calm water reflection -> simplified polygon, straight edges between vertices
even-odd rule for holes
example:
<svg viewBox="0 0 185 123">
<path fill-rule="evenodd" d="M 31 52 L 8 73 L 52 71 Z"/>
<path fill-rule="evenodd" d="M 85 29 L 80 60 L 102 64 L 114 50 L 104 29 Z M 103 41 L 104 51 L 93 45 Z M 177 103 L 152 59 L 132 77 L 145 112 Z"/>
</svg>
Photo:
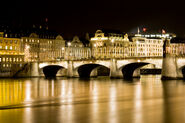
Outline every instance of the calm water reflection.
<svg viewBox="0 0 185 123">
<path fill-rule="evenodd" d="M 73 123 L 77 122 L 81 123 L 85 122 L 90 123 L 174 123 L 185 122 L 185 82 L 182 80 L 160 81 L 160 76 L 142 76 L 141 79 L 136 79 L 132 81 L 127 81 L 120 79 L 98 78 L 94 78 L 87 80 L 60 78 L 55 79 L 57 80 L 47 80 L 43 78 L 23 79 L 0 79 L 0 123 L 30 123 L 45 122 L 43 123 L 52 122 Z"/>
</svg>

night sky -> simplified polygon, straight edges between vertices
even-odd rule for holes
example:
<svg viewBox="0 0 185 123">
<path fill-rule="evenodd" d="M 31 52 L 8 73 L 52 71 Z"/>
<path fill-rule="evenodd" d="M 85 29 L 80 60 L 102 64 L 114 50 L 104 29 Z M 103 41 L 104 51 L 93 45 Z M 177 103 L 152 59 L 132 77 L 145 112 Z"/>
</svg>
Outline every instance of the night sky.
<svg viewBox="0 0 185 123">
<path fill-rule="evenodd" d="M 28 27 L 34 25 L 45 25 L 45 18 L 48 18 L 48 23 L 49 29 L 58 31 L 64 38 L 68 38 L 77 35 L 81 35 L 87 32 L 94 33 L 98 29 L 110 29 L 119 30 L 123 32 L 136 32 L 138 27 L 145 27 L 151 31 L 158 31 L 158 32 L 162 29 L 166 29 L 166 32 L 171 32 L 181 36 L 185 36 L 185 8 L 184 3 L 176 0 L 176 1 L 149 0 L 145 1 L 137 0 L 139 1 L 129 0 L 125 1 L 121 0 L 107 0 L 103 1 L 97 0 L 88 0 L 84 1 L 74 0 L 76 1 L 68 0 L 48 0 L 43 1 L 35 0 L 26 0 L 17 2 L 15 1 L 7 1 L 1 3 L 1 8 L 0 23 L 5 23 L 11 26 L 16 27 Z"/>
</svg>

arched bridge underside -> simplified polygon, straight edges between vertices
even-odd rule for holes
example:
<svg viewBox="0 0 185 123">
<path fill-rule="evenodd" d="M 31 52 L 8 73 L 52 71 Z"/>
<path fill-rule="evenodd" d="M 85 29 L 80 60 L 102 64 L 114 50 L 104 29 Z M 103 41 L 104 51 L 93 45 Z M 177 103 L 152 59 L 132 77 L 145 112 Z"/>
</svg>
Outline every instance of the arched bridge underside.
<svg viewBox="0 0 185 123">
<path fill-rule="evenodd" d="M 183 66 L 182 69 L 183 79 L 185 79 L 185 66 Z"/>
<path fill-rule="evenodd" d="M 59 70 L 60 69 L 64 68 L 64 67 L 57 65 L 48 65 L 50 66 L 46 66 L 43 68 L 43 72 L 46 78 L 52 78 L 56 77 L 56 75 Z"/>
<path fill-rule="evenodd" d="M 150 63 L 138 62 L 140 63 L 131 63 L 126 65 L 121 68 L 122 70 L 123 78 L 126 79 L 131 79 L 133 76 L 134 71 L 138 68 L 142 67 Z"/>
<path fill-rule="evenodd" d="M 108 75 L 108 77 L 110 73 L 110 69 L 105 66 L 97 64 L 87 64 L 80 66 L 78 69 L 78 71 L 79 77 L 83 78 L 87 78 L 90 77 L 92 71 L 96 69 L 97 69 L 97 76 L 100 75 L 105 75 L 103 76 Z"/>
</svg>

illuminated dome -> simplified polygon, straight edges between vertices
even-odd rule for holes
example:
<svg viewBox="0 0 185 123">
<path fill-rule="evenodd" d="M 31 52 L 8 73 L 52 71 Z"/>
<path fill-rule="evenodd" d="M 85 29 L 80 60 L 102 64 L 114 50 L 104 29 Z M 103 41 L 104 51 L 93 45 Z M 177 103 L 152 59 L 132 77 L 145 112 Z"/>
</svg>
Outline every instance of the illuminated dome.
<svg viewBox="0 0 185 123">
<path fill-rule="evenodd" d="M 103 34 L 102 30 L 97 30 L 95 34 L 95 37 L 104 37 L 104 32 Z"/>
<path fill-rule="evenodd" d="M 83 47 L 83 43 L 80 41 L 78 36 L 74 36 L 73 41 L 72 39 L 71 46 L 74 47 Z"/>
<path fill-rule="evenodd" d="M 58 40 L 63 40 L 63 37 L 60 35 L 59 35 L 55 38 Z"/>
<path fill-rule="evenodd" d="M 38 38 L 39 36 L 35 33 L 31 33 L 29 37 L 32 38 Z"/>
<path fill-rule="evenodd" d="M 97 30 L 96 33 L 103 33 L 102 30 Z"/>
</svg>

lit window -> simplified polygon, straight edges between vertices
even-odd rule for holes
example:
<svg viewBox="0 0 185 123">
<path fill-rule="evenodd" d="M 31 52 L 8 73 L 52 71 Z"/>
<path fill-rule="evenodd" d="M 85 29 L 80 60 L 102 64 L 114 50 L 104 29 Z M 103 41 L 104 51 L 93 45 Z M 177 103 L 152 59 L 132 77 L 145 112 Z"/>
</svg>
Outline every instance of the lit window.
<svg viewBox="0 0 185 123">
<path fill-rule="evenodd" d="M 5 64 L 3 64 L 3 67 L 5 67 Z"/>
<path fill-rule="evenodd" d="M 20 63 L 22 60 L 22 58 L 20 58 Z"/>
<path fill-rule="evenodd" d="M 19 61 L 19 58 L 17 58 L 17 61 Z"/>
<path fill-rule="evenodd" d="M 6 66 L 9 67 L 8 63 Z"/>
<path fill-rule="evenodd" d="M 12 46 L 10 46 L 10 50 L 12 50 Z"/>
<path fill-rule="evenodd" d="M 12 60 L 12 58 L 10 58 L 10 63 Z"/>
<path fill-rule="evenodd" d="M 5 60 L 5 58 L 3 58 L 3 63 Z"/>
<path fill-rule="evenodd" d="M 14 63 L 15 62 L 15 58 L 13 58 Z"/>
<path fill-rule="evenodd" d="M 1 59 L 0 57 L 0 61 L 1 63 Z"/>
<path fill-rule="evenodd" d="M 2 46 L 0 46 L 0 49 L 2 49 Z"/>
<path fill-rule="evenodd" d="M 8 57 L 7 59 L 6 57 L 6 61 L 9 61 Z"/>
<path fill-rule="evenodd" d="M 5 46 L 5 49 L 8 49 L 8 46 Z"/>
</svg>

